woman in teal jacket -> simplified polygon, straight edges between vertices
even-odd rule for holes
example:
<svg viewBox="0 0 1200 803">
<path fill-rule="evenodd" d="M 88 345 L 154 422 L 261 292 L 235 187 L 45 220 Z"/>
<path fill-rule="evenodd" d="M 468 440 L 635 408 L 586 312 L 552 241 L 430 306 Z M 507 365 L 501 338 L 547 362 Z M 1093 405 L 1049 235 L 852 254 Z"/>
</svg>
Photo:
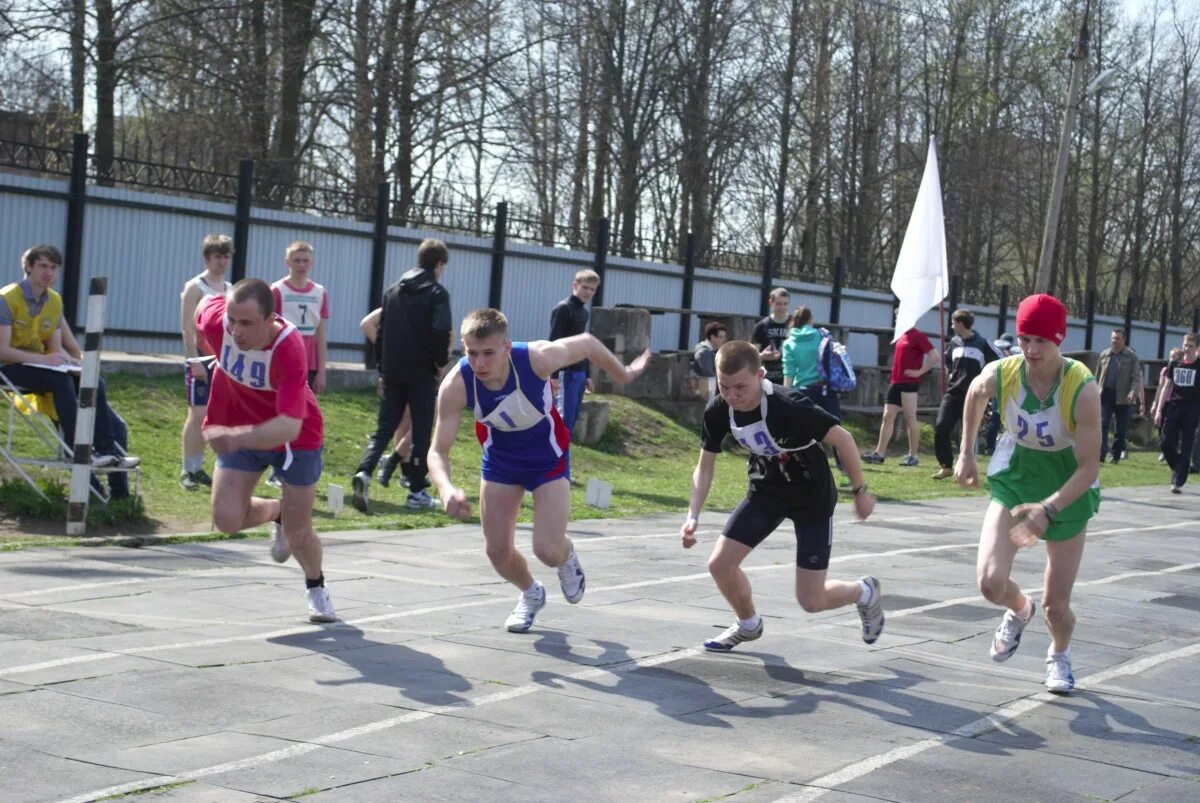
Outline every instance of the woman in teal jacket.
<svg viewBox="0 0 1200 803">
<path fill-rule="evenodd" d="M 807 388 L 817 385 L 822 381 L 818 368 L 818 350 L 823 335 L 811 325 L 812 314 L 809 308 L 802 306 L 797 308 L 794 314 L 789 335 L 782 345 L 782 360 L 785 386 L 801 388 Z"/>
</svg>

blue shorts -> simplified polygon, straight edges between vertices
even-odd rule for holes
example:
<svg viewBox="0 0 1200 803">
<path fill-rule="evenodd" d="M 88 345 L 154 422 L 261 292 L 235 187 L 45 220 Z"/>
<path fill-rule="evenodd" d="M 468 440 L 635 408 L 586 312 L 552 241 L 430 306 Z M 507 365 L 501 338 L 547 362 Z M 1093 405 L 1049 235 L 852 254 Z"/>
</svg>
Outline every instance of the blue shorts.
<svg viewBox="0 0 1200 803">
<path fill-rule="evenodd" d="M 531 492 L 545 483 L 561 478 L 570 479 L 569 460 L 569 452 L 565 452 L 556 465 L 549 469 L 539 468 L 534 470 L 526 469 L 515 469 L 496 464 L 500 461 L 484 461 L 481 472 L 482 479 L 489 482 L 507 485 L 519 485 Z"/>
<path fill-rule="evenodd" d="M 207 406 L 213 375 L 213 368 L 215 361 L 207 364 L 206 369 L 208 382 L 199 382 L 195 380 L 190 369 L 191 363 L 185 363 L 184 367 L 185 379 L 185 392 L 189 406 Z"/>
<path fill-rule="evenodd" d="M 270 467 L 274 467 L 278 476 L 287 484 L 298 487 L 310 486 L 316 484 L 323 470 L 323 447 L 312 450 L 291 450 L 292 462 L 286 469 L 282 468 L 287 456 L 287 450 L 251 450 L 245 449 L 224 455 L 218 455 L 216 461 L 220 468 L 259 473 Z"/>
</svg>

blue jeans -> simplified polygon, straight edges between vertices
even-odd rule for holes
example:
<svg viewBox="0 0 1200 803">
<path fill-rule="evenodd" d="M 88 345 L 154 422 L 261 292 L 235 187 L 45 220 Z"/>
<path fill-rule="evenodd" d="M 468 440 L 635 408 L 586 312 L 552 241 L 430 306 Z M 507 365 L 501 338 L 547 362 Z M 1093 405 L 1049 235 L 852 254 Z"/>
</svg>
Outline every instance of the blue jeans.
<svg viewBox="0 0 1200 803">
<path fill-rule="evenodd" d="M 1111 453 L 1114 459 L 1119 459 L 1126 449 L 1126 435 L 1132 415 L 1133 406 L 1129 404 L 1117 404 L 1115 388 L 1102 389 L 1101 398 L 1101 416 L 1102 438 L 1101 461 L 1108 453 L 1108 436 L 1110 420 L 1115 417 L 1115 431 Z"/>
<path fill-rule="evenodd" d="M 582 402 L 588 377 L 587 372 L 582 370 L 564 370 L 560 372 L 555 404 L 567 430 L 572 433 Z"/>
</svg>

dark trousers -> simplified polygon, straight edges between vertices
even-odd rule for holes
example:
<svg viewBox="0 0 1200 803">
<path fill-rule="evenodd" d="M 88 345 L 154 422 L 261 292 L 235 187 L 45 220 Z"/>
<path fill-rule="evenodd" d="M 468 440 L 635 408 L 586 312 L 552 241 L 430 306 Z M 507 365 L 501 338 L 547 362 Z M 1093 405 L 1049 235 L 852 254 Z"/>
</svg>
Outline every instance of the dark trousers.
<svg viewBox="0 0 1200 803">
<path fill-rule="evenodd" d="M 841 421 L 842 413 L 839 394 L 831 390 L 822 382 L 797 389 L 823 410 Z M 833 451 L 836 464 L 839 470 L 843 469 L 842 461 L 839 452 L 835 448 Z"/>
<path fill-rule="evenodd" d="M 1115 417 L 1115 432 L 1111 452 L 1113 459 L 1119 459 L 1126 449 L 1126 437 L 1129 424 L 1131 420 L 1133 408 L 1131 404 L 1117 404 L 1115 388 L 1106 388 L 1101 390 L 1101 416 L 1102 440 L 1101 461 L 1108 455 L 1108 435 L 1111 420 Z"/>
<path fill-rule="evenodd" d="M 1187 481 L 1192 453 L 1200 420 L 1200 404 L 1184 404 L 1177 400 L 1168 403 L 1165 411 L 1162 431 L 1161 448 L 1166 460 L 1172 471 L 1172 485 L 1182 487 Z"/>
<path fill-rule="evenodd" d="M 11 382 L 22 390 L 34 393 L 48 392 L 53 395 L 56 415 L 66 443 L 74 450 L 78 403 L 78 374 L 57 372 L 20 364 L 11 364 L 0 369 Z M 100 377 L 97 388 L 93 437 L 94 452 L 98 454 L 117 454 L 117 444 L 124 449 L 128 447 L 128 430 L 124 420 L 108 405 L 104 380 Z M 113 472 L 108 474 L 111 497 L 117 498 L 128 497 L 128 480 L 126 472 Z"/>
<path fill-rule="evenodd" d="M 430 445 L 434 418 L 437 382 L 431 378 L 428 382 L 397 384 L 385 384 L 379 407 L 376 432 L 369 439 L 357 469 L 369 476 L 373 473 L 384 451 L 389 451 L 395 431 L 403 417 L 406 407 L 411 411 L 412 427 L 412 456 L 407 463 L 402 464 L 404 475 L 409 481 L 409 493 L 417 493 L 428 487 L 427 455 Z"/>
<path fill-rule="evenodd" d="M 73 448 L 75 444 L 75 433 L 78 405 L 78 395 L 77 391 L 78 375 L 47 370 L 20 364 L 11 364 L 0 369 L 12 383 L 23 390 L 38 393 L 48 392 L 53 395 L 56 413 L 66 443 Z M 107 402 L 105 384 L 101 377 L 98 383 L 95 405 L 95 422 L 93 436 L 94 451 L 99 454 L 114 454 L 117 432 L 113 412 Z"/>
<path fill-rule="evenodd" d="M 954 464 L 954 458 L 952 442 L 952 436 L 956 427 L 962 420 L 965 397 L 950 393 L 945 393 L 942 398 L 939 408 L 935 426 L 935 455 L 941 467 L 952 468 Z"/>
<path fill-rule="evenodd" d="M 986 415 L 986 433 L 985 437 L 986 453 L 990 455 L 994 453 L 1001 426 L 1001 422 L 997 400 L 992 398 L 989 402 Z"/>
</svg>

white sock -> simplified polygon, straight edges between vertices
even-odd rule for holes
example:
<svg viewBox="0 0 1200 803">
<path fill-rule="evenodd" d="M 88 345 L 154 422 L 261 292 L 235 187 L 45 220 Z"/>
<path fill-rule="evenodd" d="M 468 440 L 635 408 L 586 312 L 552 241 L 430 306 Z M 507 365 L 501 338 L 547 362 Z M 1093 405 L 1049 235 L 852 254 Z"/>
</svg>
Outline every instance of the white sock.
<svg viewBox="0 0 1200 803">
<path fill-rule="evenodd" d="M 1070 646 L 1060 653 L 1055 651 L 1053 644 L 1052 642 L 1048 648 L 1047 655 L 1048 658 L 1056 658 L 1061 657 L 1070 660 Z"/>
<path fill-rule="evenodd" d="M 541 593 L 540 589 L 542 588 L 541 583 L 535 579 L 532 585 L 522 591 L 523 595 L 530 599 L 535 599 L 539 597 Z"/>
<path fill-rule="evenodd" d="M 870 604 L 873 598 L 873 591 L 871 586 L 864 580 L 859 579 L 858 583 L 861 589 L 857 604 L 862 605 Z"/>
<path fill-rule="evenodd" d="M 754 630 L 758 628 L 761 623 L 761 616 L 756 612 L 752 617 L 745 619 L 738 618 L 739 627 L 744 630 Z"/>
<path fill-rule="evenodd" d="M 1016 616 L 1024 623 L 1028 622 L 1032 616 L 1033 612 L 1033 603 L 1031 598 L 1027 597 L 1026 605 L 1021 610 L 1016 612 Z"/>
<path fill-rule="evenodd" d="M 183 462 L 183 469 L 189 473 L 195 473 L 203 469 L 204 463 L 204 456 L 203 454 L 197 457 L 185 456 Z"/>
</svg>

